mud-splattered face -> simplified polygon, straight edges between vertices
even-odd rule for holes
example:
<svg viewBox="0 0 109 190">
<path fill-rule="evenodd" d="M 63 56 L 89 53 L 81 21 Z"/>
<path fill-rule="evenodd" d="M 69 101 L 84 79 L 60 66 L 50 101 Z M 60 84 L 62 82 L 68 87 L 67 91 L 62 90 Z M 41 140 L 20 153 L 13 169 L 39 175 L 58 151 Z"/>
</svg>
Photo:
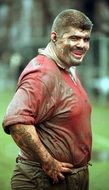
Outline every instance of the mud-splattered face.
<svg viewBox="0 0 109 190">
<path fill-rule="evenodd" d="M 69 30 L 69 32 L 65 33 L 64 34 L 62 37 L 58 37 L 57 33 L 56 35 L 55 50 L 55 51 L 58 57 L 67 67 L 80 65 L 85 55 L 89 48 L 89 43 L 91 31 L 84 30 L 72 28 L 72 26 Z"/>
</svg>

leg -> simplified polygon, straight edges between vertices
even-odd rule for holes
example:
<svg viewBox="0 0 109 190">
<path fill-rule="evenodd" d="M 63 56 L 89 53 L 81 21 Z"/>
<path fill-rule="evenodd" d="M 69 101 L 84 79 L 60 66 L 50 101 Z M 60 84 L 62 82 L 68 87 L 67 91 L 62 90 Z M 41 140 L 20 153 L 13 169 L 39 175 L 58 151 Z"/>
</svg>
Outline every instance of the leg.
<svg viewBox="0 0 109 190">
<path fill-rule="evenodd" d="M 28 161 L 20 160 L 20 162 L 19 160 L 17 164 L 16 162 L 16 165 L 13 175 L 11 179 L 11 184 L 12 190 L 31 190 L 29 189 L 36 190 L 48 190 L 48 188 L 50 184 L 49 179 L 44 173 L 42 169 L 39 164 L 39 163 Z"/>
<path fill-rule="evenodd" d="M 87 169 L 77 172 L 76 174 L 68 175 L 66 177 L 67 190 L 89 190 L 89 176 L 88 167 Z"/>
</svg>

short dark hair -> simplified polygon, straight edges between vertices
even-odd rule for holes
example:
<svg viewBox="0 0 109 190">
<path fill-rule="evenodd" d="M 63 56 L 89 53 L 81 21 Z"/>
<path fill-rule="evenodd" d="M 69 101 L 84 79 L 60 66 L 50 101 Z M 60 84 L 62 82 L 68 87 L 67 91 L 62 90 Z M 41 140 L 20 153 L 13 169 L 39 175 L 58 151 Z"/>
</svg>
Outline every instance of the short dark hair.
<svg viewBox="0 0 109 190">
<path fill-rule="evenodd" d="M 56 33 L 61 34 L 68 30 L 69 27 L 72 27 L 84 30 L 91 30 L 93 26 L 93 23 L 92 22 L 85 14 L 78 10 L 72 9 L 69 9 L 65 10 L 59 13 L 54 20 L 51 30 L 51 31 L 55 31 Z"/>
</svg>

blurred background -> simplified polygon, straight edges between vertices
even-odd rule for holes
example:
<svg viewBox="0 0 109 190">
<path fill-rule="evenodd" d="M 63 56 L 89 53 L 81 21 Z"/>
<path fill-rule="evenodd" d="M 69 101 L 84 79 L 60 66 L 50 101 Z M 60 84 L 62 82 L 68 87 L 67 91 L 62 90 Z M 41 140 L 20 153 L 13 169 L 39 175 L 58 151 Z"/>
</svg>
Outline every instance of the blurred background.
<svg viewBox="0 0 109 190">
<path fill-rule="evenodd" d="M 88 93 L 93 107 L 92 116 L 93 145 L 92 158 L 92 166 L 90 166 L 90 190 L 109 190 L 109 1 L 107 0 L 44 0 L 0 0 L 0 124 L 2 127 L 2 122 L 7 106 L 11 99 L 15 91 L 17 80 L 23 69 L 30 60 L 32 58 L 37 55 L 38 48 L 43 47 L 47 44 L 50 39 L 50 29 L 53 20 L 58 13 L 64 9 L 71 8 L 77 9 L 84 12 L 94 23 L 93 33 L 92 33 L 90 50 L 84 60 L 82 65 L 78 68 L 82 82 Z M 10 190 L 10 178 L 14 165 L 16 156 L 19 150 L 13 141 L 10 136 L 6 135 L 1 126 L 0 131 L 0 178 L 1 190 Z"/>
</svg>

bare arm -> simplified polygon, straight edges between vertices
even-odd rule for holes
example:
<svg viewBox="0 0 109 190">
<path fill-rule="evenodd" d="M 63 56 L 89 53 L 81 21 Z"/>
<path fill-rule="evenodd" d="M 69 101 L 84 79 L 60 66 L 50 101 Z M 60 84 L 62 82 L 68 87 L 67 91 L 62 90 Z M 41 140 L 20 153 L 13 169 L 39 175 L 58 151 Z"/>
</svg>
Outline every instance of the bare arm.
<svg viewBox="0 0 109 190">
<path fill-rule="evenodd" d="M 43 169 L 44 169 L 45 173 L 52 178 L 54 182 L 57 182 L 59 178 L 62 179 L 64 179 L 64 177 L 63 173 L 65 172 L 70 173 L 73 166 L 72 164 L 60 162 L 52 157 L 49 153 L 45 148 L 41 141 L 40 140 L 34 126 L 32 125 L 23 125 L 19 124 L 10 127 L 10 131 L 11 135 L 18 146 L 27 153 L 35 159 L 36 156 L 39 159 Z"/>
</svg>

